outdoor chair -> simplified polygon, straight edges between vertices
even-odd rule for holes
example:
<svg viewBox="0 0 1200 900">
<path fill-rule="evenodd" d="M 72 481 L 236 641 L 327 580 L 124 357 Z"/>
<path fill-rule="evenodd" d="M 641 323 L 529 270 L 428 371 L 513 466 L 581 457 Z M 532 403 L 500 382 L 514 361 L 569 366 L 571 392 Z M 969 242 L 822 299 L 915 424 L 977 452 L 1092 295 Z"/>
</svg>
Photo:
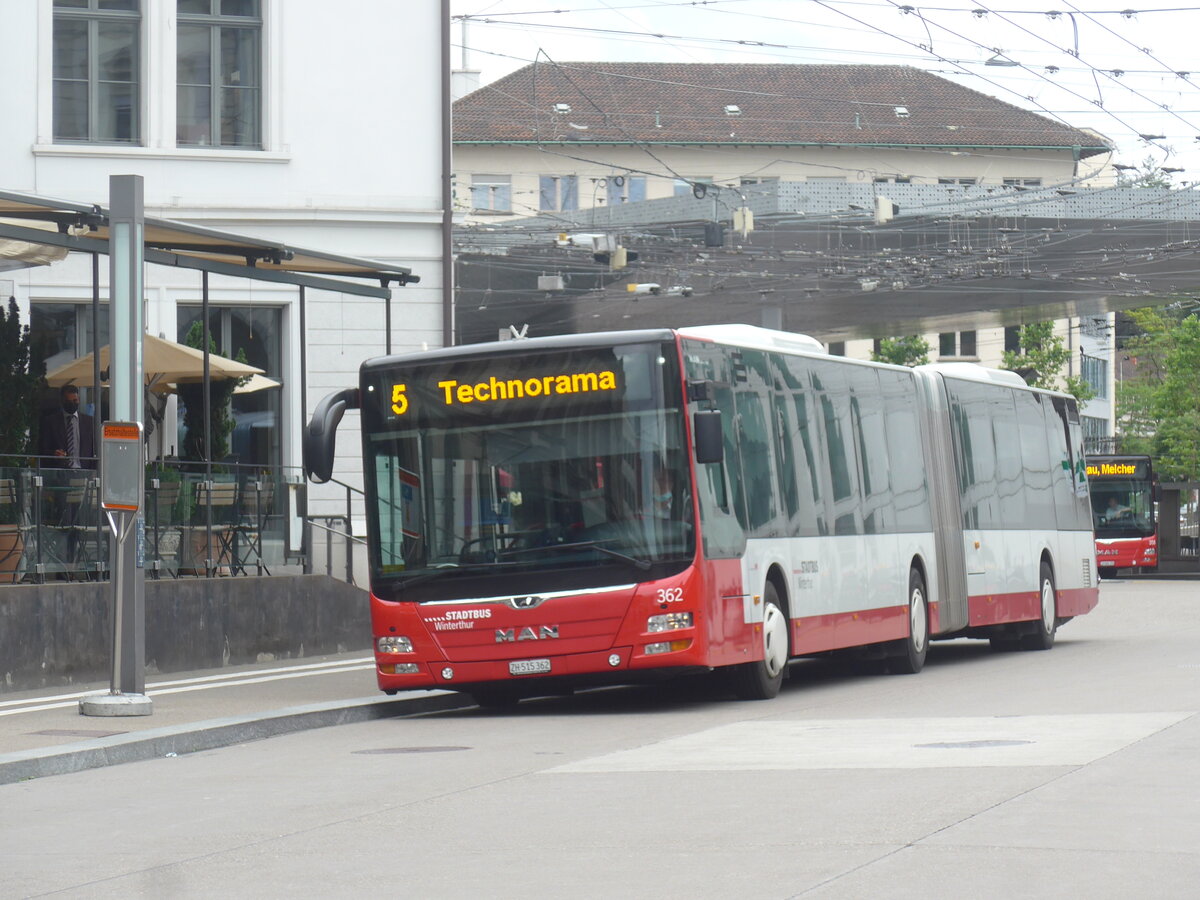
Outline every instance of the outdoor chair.
<svg viewBox="0 0 1200 900">
<path fill-rule="evenodd" d="M 0 509 L 9 511 L 5 524 L 0 525 L 0 584 L 11 584 L 19 580 L 28 531 L 26 518 L 23 512 L 16 480 L 11 478 L 0 479 Z"/>
<path fill-rule="evenodd" d="M 231 481 L 201 482 L 196 483 L 193 525 L 191 532 L 193 562 L 204 561 L 204 574 L 231 574 L 236 563 L 238 483 Z M 210 540 L 207 533 L 208 509 L 211 509 L 212 532 Z M 198 566 L 193 566 L 193 572 L 199 575 Z"/>
<path fill-rule="evenodd" d="M 253 561 L 258 575 L 271 574 L 263 559 L 263 539 L 269 519 L 273 512 L 274 482 L 261 480 L 247 480 L 242 486 L 238 523 L 236 527 L 236 545 L 239 554 L 236 563 L 236 568 L 244 573 L 247 565 Z"/>
</svg>

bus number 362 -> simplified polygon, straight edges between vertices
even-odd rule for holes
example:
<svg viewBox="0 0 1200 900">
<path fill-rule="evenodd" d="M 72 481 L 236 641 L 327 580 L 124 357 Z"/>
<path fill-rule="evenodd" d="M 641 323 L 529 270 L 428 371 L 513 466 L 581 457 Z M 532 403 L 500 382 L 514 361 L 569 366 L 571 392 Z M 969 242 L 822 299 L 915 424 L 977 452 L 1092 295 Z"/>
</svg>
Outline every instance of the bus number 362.
<svg viewBox="0 0 1200 900">
<path fill-rule="evenodd" d="M 671 588 L 659 589 L 657 592 L 658 601 L 661 603 L 683 602 L 683 589 L 679 587 Z"/>
</svg>

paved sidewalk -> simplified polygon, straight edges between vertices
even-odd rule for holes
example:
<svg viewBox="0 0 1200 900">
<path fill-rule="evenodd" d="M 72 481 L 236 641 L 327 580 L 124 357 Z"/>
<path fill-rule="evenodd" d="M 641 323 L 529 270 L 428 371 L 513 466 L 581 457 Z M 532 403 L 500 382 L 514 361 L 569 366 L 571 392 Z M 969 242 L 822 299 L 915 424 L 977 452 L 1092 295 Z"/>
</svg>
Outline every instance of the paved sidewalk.
<svg viewBox="0 0 1200 900">
<path fill-rule="evenodd" d="M 147 677 L 146 694 L 154 703 L 150 716 L 102 717 L 80 715 L 78 700 L 86 694 L 109 691 L 108 683 L 0 694 L 0 784 L 173 754 L 188 753 L 301 730 L 473 705 L 468 697 L 447 692 L 425 691 L 388 697 L 376 690 L 373 661 L 368 651 Z"/>
</svg>

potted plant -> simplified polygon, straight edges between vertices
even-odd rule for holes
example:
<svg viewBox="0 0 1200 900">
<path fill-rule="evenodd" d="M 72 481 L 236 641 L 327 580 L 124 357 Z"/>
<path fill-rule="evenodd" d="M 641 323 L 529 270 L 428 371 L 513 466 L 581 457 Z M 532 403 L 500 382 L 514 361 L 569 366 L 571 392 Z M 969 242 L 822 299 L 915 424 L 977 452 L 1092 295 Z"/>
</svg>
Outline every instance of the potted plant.
<svg viewBox="0 0 1200 900">
<path fill-rule="evenodd" d="M 14 582 L 24 547 L 22 524 L 27 519 L 20 488 L 31 447 L 36 446 L 36 433 L 38 422 L 38 402 L 43 380 L 38 364 L 32 358 L 29 325 L 22 325 L 15 298 L 10 297 L 6 308 L 0 310 L 0 395 L 5 405 L 4 415 L 0 417 L 0 582 Z"/>
</svg>

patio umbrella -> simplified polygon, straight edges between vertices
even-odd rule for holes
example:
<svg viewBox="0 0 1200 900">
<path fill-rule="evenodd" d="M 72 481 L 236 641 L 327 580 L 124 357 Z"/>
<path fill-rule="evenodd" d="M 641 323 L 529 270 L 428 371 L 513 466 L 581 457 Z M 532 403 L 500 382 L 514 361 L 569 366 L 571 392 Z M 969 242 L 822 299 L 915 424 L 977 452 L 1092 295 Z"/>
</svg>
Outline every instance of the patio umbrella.
<svg viewBox="0 0 1200 900">
<path fill-rule="evenodd" d="M 146 386 L 152 389 L 164 383 L 199 382 L 203 380 L 204 368 L 202 351 L 173 341 L 146 334 L 143 343 L 143 363 Z M 45 377 L 49 385 L 55 387 L 70 383 L 82 387 L 93 386 L 93 357 L 90 353 L 56 369 Z M 214 381 L 263 374 L 262 369 L 209 353 L 210 375 Z M 109 367 L 110 346 L 100 348 L 101 381 L 105 381 Z"/>
</svg>

